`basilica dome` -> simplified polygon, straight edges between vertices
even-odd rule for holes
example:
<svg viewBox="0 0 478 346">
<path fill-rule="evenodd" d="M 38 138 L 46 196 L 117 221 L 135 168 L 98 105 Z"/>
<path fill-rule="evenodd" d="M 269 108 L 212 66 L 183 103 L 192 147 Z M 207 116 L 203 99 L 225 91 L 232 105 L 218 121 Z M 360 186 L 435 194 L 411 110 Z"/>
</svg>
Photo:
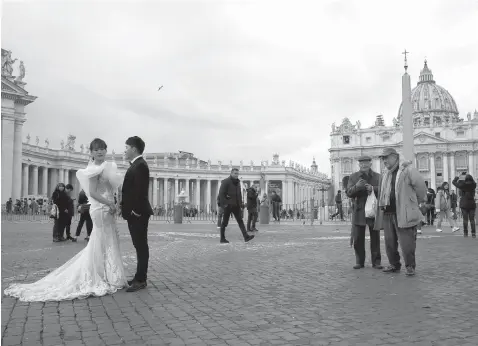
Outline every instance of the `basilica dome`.
<svg viewBox="0 0 478 346">
<path fill-rule="evenodd" d="M 454 122 L 459 121 L 459 113 L 455 101 L 449 92 L 434 81 L 432 72 L 429 68 L 425 59 L 424 67 L 421 71 L 417 86 L 411 92 L 411 99 L 413 110 L 414 126 L 429 126 L 431 123 L 438 126 L 444 123 Z M 402 117 L 402 105 L 399 106 L 398 119 L 401 123 Z"/>
</svg>

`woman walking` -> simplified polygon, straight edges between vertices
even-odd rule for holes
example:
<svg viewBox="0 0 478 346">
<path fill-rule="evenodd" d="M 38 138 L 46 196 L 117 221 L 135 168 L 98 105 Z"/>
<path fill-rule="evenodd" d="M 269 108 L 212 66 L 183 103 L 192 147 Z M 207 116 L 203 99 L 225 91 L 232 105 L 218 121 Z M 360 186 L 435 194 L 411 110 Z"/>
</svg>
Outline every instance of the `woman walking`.
<svg viewBox="0 0 478 346">
<path fill-rule="evenodd" d="M 436 189 L 438 190 L 435 201 L 436 213 L 438 217 L 436 232 L 442 232 L 441 226 L 444 218 L 447 219 L 453 232 L 460 230 L 456 225 L 451 210 L 451 202 L 449 190 L 449 184 L 445 181 L 440 188 Z"/>
<path fill-rule="evenodd" d="M 471 234 L 473 238 L 476 238 L 475 211 L 476 207 L 475 196 L 476 183 L 471 175 L 463 173 L 459 177 L 455 177 L 452 183 L 461 192 L 460 194 L 461 196 L 459 205 L 461 209 L 463 217 L 464 237 L 468 237 L 468 219 L 471 225 Z"/>
</svg>

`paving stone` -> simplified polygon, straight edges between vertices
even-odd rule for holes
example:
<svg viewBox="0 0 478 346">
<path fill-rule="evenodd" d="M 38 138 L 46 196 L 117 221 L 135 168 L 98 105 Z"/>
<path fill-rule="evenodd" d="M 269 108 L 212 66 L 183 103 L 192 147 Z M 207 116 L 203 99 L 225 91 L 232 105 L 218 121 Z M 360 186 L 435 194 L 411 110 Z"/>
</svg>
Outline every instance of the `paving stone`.
<svg viewBox="0 0 478 346">
<path fill-rule="evenodd" d="M 438 346 L 442 345 L 465 346 L 478 345 L 476 326 L 469 317 L 478 315 L 478 301 L 475 297 L 478 272 L 476 261 L 477 240 L 444 233 L 438 235 L 430 228 L 425 228 L 417 243 L 417 276 L 410 278 L 402 273 L 387 275 L 370 267 L 368 257 L 365 269 L 353 270 L 354 254 L 348 245 L 350 225 L 335 231 L 336 227 L 325 226 L 261 225 L 261 230 L 252 242 L 244 244 L 236 223 L 232 220 L 226 234 L 232 244 L 220 245 L 215 225 L 199 224 L 171 225 L 152 223 L 150 227 L 150 257 L 148 289 L 131 294 L 120 291 L 116 295 L 64 302 L 24 303 L 8 297 L 2 297 L 2 345 L 36 344 L 55 345 L 200 345 L 376 345 Z M 39 280 L 47 271 L 57 267 L 86 246 L 84 242 L 51 244 L 51 224 L 19 223 L 2 223 L 2 290 L 11 282 Z M 119 221 L 120 237 L 128 279 L 136 269 L 135 253 L 125 223 Z M 386 266 L 387 262 L 382 239 L 382 261 Z"/>
</svg>

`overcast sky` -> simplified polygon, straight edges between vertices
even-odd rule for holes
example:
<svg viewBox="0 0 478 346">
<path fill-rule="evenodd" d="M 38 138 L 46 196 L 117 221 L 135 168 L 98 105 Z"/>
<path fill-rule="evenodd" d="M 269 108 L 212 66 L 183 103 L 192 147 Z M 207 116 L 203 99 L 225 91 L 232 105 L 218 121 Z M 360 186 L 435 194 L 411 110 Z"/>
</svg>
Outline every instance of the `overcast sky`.
<svg viewBox="0 0 478 346">
<path fill-rule="evenodd" d="M 50 147 L 57 147 L 69 132 L 77 136 L 76 148 L 97 136 L 105 139 L 111 149 L 122 153 L 126 137 L 138 135 L 146 141 L 146 152 L 188 151 L 205 160 L 229 162 L 271 160 L 273 152 L 278 152 L 281 159 L 290 159 L 308 166 L 315 155 L 320 170 L 330 175 L 329 152 L 331 123 L 339 125 L 345 116 L 354 123 L 360 119 L 363 128 L 372 125 L 377 114 L 383 114 L 388 125 L 397 114 L 401 99 L 401 81 L 404 47 L 409 51 L 409 70 L 415 87 L 425 56 L 438 84 L 448 89 L 456 101 L 462 116 L 478 107 L 478 2 L 473 0 L 397 1 L 334 1 L 217 1 L 84 2 L 68 3 L 35 1 L 3 2 L 2 48 L 11 50 L 13 58 L 25 61 L 27 91 L 39 98 L 28 107 L 24 135 L 50 139 Z"/>
</svg>

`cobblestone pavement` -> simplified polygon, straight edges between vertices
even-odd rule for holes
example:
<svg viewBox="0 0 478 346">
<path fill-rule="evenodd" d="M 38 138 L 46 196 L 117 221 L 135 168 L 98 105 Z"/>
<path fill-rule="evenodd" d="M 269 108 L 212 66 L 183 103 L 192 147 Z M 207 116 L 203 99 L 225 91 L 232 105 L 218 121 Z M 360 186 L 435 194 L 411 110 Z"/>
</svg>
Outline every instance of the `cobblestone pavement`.
<svg viewBox="0 0 478 346">
<path fill-rule="evenodd" d="M 406 277 L 404 273 L 388 275 L 368 266 L 361 270 L 353 270 L 354 255 L 349 246 L 349 226 L 321 226 L 273 225 L 263 226 L 254 240 L 246 244 L 241 240 L 239 230 L 234 221 L 226 232 L 231 244 L 221 246 L 215 225 L 199 224 L 178 225 L 154 224 L 149 228 L 151 253 L 148 289 L 133 293 L 119 292 L 115 295 L 74 301 L 38 303 L 23 303 L 9 297 L 2 296 L 2 345 L 320 345 L 417 345 L 478 346 L 478 265 L 478 240 L 444 232 L 439 235 L 427 227 L 418 240 L 416 277 Z M 29 223 L 2 223 L 2 291 L 10 282 L 35 281 L 66 261 L 85 246 L 83 238 L 77 243 L 51 243 L 51 224 Z M 132 274 L 135 267 L 133 248 L 125 224 L 121 224 L 122 247 L 127 273 Z M 387 263 L 382 240 L 382 262 Z"/>
</svg>

